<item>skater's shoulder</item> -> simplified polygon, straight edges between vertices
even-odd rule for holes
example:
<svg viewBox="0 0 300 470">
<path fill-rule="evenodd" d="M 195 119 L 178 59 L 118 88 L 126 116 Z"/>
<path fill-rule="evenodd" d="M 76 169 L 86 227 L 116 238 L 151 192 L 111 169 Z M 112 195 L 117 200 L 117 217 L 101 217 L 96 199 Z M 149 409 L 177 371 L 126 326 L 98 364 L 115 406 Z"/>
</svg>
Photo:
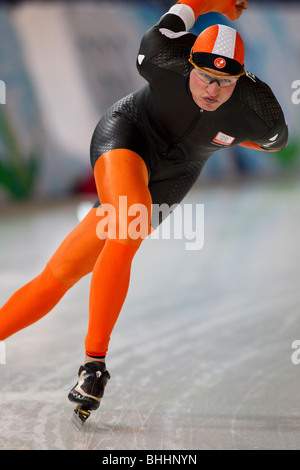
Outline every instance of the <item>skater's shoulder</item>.
<svg viewBox="0 0 300 470">
<path fill-rule="evenodd" d="M 240 77 L 237 88 L 238 94 L 240 99 L 246 101 L 254 103 L 264 97 L 272 98 L 276 99 L 269 85 L 251 72 L 246 70 L 244 75 Z"/>
<path fill-rule="evenodd" d="M 188 60 L 191 49 L 196 39 L 195 35 L 185 30 L 184 24 L 180 18 L 175 15 L 167 14 L 161 18 L 159 22 L 150 28 L 144 35 L 142 39 L 137 61 L 137 67 L 140 73 L 148 66 L 170 71 L 184 75 L 188 73 L 190 66 Z"/>
<path fill-rule="evenodd" d="M 241 102 L 249 108 L 262 120 L 270 125 L 278 120 L 282 113 L 282 109 L 269 85 L 253 74 L 253 73 L 246 71 L 245 75 L 240 78 L 236 90 L 236 95 L 240 102 Z"/>
</svg>

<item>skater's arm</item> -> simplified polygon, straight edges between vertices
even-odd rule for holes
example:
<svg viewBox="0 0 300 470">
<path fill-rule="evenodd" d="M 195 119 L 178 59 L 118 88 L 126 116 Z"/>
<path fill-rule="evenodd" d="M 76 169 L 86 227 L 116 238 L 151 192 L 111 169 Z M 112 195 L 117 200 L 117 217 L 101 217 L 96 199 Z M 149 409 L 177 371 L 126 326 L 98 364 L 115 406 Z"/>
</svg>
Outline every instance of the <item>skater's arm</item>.
<svg viewBox="0 0 300 470">
<path fill-rule="evenodd" d="M 263 138 L 256 142 L 252 142 L 250 141 L 239 144 L 240 146 L 257 150 L 264 151 L 273 152 L 277 152 L 284 149 L 288 144 L 288 128 L 285 122 L 283 115 L 278 121 L 275 126 L 272 127 Z"/>
<path fill-rule="evenodd" d="M 248 8 L 248 4 L 246 0 L 180 0 L 169 9 L 169 11 L 162 16 L 157 24 L 152 27 L 145 35 L 142 41 L 147 43 L 155 38 L 155 34 L 160 33 L 158 36 L 158 41 L 162 34 L 168 34 L 167 31 L 171 33 L 181 33 L 188 32 L 194 25 L 200 15 L 210 12 L 218 12 L 223 14 L 232 21 L 237 19 L 241 16 L 242 12 Z"/>
<path fill-rule="evenodd" d="M 168 28 L 174 32 L 185 31 L 189 31 L 194 25 L 200 15 L 212 12 L 218 12 L 222 14 L 232 21 L 236 20 L 240 17 L 244 10 L 248 10 L 248 4 L 246 0 L 181 0 L 174 4 L 170 9 L 161 19 L 159 23 L 160 27 Z"/>
</svg>

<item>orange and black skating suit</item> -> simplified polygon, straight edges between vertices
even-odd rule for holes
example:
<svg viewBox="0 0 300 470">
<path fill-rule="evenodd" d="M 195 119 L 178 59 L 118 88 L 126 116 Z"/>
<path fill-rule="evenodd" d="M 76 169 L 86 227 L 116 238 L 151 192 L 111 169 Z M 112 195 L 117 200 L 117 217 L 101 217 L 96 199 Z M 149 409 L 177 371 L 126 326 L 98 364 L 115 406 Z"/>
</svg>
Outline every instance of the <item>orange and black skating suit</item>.
<svg viewBox="0 0 300 470">
<path fill-rule="evenodd" d="M 251 141 L 263 149 L 279 150 L 286 146 L 288 132 L 282 110 L 270 87 L 249 72 L 240 78 L 231 98 L 214 112 L 203 111 L 194 103 L 189 87 L 189 75 L 192 67 L 188 61 L 196 36 L 185 31 L 186 26 L 184 20 L 177 14 L 169 13 L 147 32 L 142 40 L 137 60 L 138 71 L 148 83 L 140 90 L 122 99 L 113 106 L 100 121 L 95 130 L 91 144 L 91 159 L 93 166 L 101 155 L 112 149 L 123 148 L 132 150 L 140 155 L 146 163 L 149 174 L 149 187 L 153 203 L 158 204 L 166 203 L 170 205 L 180 202 L 198 178 L 205 163 L 211 155 L 222 148 L 228 148 Z"/>
<path fill-rule="evenodd" d="M 151 232 L 151 205 L 179 203 L 196 181 L 207 159 L 220 148 L 228 148 L 239 144 L 266 150 L 282 149 L 287 143 L 287 129 L 282 110 L 270 88 L 250 73 L 240 78 L 230 99 L 214 112 L 203 111 L 194 103 L 189 88 L 190 67 L 188 59 L 196 36 L 187 32 L 199 15 L 211 10 L 226 13 L 234 19 L 235 0 L 181 0 L 152 28 L 143 37 L 137 59 L 138 70 L 147 83 L 142 89 L 120 100 L 107 112 L 96 127 L 91 144 L 91 158 L 100 201 L 115 208 L 116 216 L 120 215 L 119 196 L 127 196 L 128 208 L 141 203 L 146 209 L 146 225 Z M 118 218 L 118 234 L 122 232 L 123 236 L 102 238 L 98 228 L 102 218 L 97 214 L 97 203 L 86 217 L 65 239 L 51 258 L 42 273 L 12 295 L 0 310 L 0 341 L 38 320 L 51 310 L 69 289 L 86 274 L 92 272 L 89 306 L 89 324 L 85 344 L 86 353 L 90 356 L 105 356 L 112 331 L 127 294 L 132 260 L 142 241 L 142 237 L 135 239 L 127 229 L 131 218 L 130 214 Z"/>
</svg>

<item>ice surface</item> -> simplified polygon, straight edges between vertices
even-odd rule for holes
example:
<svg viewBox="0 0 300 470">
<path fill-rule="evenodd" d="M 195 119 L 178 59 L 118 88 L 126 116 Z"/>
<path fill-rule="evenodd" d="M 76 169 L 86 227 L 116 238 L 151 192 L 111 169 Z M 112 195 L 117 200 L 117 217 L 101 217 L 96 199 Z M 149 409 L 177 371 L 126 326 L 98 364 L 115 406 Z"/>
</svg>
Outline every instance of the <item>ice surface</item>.
<svg viewBox="0 0 300 470">
<path fill-rule="evenodd" d="M 300 222 L 300 185 L 295 182 L 263 182 L 251 184 L 195 189 L 184 202 L 205 205 L 205 242 L 202 251 L 187 251 L 184 240 L 146 240 L 134 259 L 129 295 L 112 336 L 107 363 L 111 376 L 100 409 L 91 414 L 82 431 L 78 431 L 71 422 L 74 405 L 68 402 L 67 394 L 76 381 L 77 371 L 83 357 L 88 311 L 89 275 L 71 290 L 52 313 L 36 324 L 5 341 L 6 351 L 6 365 L 0 365 L 0 394 L 1 398 L 0 449 L 140 450 L 239 449 L 298 449 L 300 440 L 299 366 L 292 363 L 292 343 L 300 337 L 300 255 L 299 244 Z M 3 210 L 0 216 L 0 298 L 1 304 L 19 287 L 39 273 L 59 243 L 76 223 L 78 199 L 45 206 L 23 205 L 17 209 Z"/>
</svg>

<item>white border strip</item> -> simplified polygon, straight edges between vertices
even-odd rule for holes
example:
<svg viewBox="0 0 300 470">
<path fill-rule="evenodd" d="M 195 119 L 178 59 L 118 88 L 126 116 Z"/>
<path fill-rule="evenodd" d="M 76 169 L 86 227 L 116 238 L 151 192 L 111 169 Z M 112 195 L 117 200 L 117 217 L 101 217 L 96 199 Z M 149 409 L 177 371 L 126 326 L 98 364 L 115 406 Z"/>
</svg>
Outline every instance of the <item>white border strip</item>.
<svg viewBox="0 0 300 470">
<path fill-rule="evenodd" d="M 187 5 L 175 4 L 170 9 L 166 14 L 173 14 L 179 16 L 183 21 L 185 23 L 186 31 L 188 31 L 194 26 L 195 22 L 195 17 L 193 9 Z"/>
</svg>

